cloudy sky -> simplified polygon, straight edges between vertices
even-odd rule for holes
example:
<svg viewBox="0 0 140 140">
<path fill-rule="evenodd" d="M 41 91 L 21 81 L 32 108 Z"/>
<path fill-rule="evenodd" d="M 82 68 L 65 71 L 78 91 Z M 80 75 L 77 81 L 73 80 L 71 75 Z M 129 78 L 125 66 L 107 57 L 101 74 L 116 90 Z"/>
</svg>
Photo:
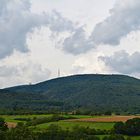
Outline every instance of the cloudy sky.
<svg viewBox="0 0 140 140">
<path fill-rule="evenodd" d="M 0 0 L 0 88 L 23 84 L 34 83 L 54 78 L 56 78 L 58 69 L 60 68 L 61 76 L 65 76 L 73 74 L 92 73 L 110 74 L 114 73 L 121 74 L 125 74 L 139 78 L 140 78 L 140 62 L 139 64 L 140 56 L 140 0 Z"/>
</svg>

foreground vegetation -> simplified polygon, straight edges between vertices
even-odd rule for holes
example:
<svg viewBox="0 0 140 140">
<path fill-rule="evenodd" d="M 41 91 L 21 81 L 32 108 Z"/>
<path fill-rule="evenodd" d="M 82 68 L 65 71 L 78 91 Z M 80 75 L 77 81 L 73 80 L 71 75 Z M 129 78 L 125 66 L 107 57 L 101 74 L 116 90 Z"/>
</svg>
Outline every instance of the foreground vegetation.
<svg viewBox="0 0 140 140">
<path fill-rule="evenodd" d="M 57 125 L 61 127 L 61 128 L 65 130 L 69 129 L 70 130 L 74 128 L 72 127 L 78 126 L 83 127 L 87 127 L 92 129 L 93 128 L 103 130 L 109 130 L 113 128 L 114 124 L 115 123 L 100 123 L 96 122 L 98 123 L 94 122 L 96 123 L 88 122 L 70 122 L 64 121 L 60 121 L 58 122 L 54 122 L 46 123 L 38 125 L 35 127 L 33 127 L 34 130 L 38 130 L 38 131 L 42 130 L 41 131 L 48 128 L 50 125 Z"/>
<path fill-rule="evenodd" d="M 38 132 L 34 132 L 30 130 L 27 126 L 20 123 L 19 123 L 16 128 L 13 128 L 9 130 L 5 128 L 7 127 L 1 125 L 0 132 L 0 136 L 2 139 L 3 140 L 80 140 L 78 139 L 87 140 L 100 140 L 100 138 L 96 135 L 102 135 L 111 133 L 108 131 L 104 131 L 98 130 L 82 127 L 75 127 L 71 130 L 64 130 L 60 127 L 56 125 L 50 125 L 46 131 Z M 102 139 L 105 140 L 128 140 L 128 138 L 125 139 L 122 135 L 112 135 L 110 136 L 106 136 Z"/>
<path fill-rule="evenodd" d="M 33 115 L 23 116 L 25 115 L 17 116 L 4 116 L 2 117 L 7 117 L 6 120 L 11 120 L 13 119 L 17 124 L 17 126 L 13 128 L 8 128 L 7 124 L 3 118 L 0 119 L 0 138 L 3 140 L 80 140 L 78 139 L 85 140 L 140 140 L 140 133 L 139 129 L 140 125 L 140 119 L 136 118 L 129 120 L 125 123 L 121 122 L 115 123 L 108 123 L 78 122 L 66 121 L 69 119 L 82 118 L 86 117 L 90 117 L 91 116 L 63 115 L 58 115 L 54 114 L 56 115 Z"/>
</svg>

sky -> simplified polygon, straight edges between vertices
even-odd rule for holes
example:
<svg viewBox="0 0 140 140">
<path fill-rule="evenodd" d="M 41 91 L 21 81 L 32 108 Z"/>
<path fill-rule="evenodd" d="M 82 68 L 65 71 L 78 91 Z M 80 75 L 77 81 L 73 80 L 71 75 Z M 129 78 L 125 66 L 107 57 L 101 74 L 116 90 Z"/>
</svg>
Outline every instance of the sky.
<svg viewBox="0 0 140 140">
<path fill-rule="evenodd" d="M 133 76 L 140 79 L 140 66 L 139 64 L 140 56 L 140 1 L 138 0 L 0 0 L 0 88 L 32 83 L 32 84 L 58 77 L 58 70 L 60 70 L 60 76 L 66 76 L 76 74 L 123 74 Z"/>
</svg>

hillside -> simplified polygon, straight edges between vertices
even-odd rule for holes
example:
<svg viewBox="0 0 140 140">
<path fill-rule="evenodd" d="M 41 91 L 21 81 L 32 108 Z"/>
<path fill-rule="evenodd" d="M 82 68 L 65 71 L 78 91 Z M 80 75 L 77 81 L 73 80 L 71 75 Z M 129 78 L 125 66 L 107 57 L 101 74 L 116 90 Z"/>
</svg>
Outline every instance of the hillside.
<svg viewBox="0 0 140 140">
<path fill-rule="evenodd" d="M 132 77 L 121 75 L 107 75 L 89 74 L 87 75 L 77 75 L 59 78 L 43 82 L 33 85 L 28 85 L 13 87 L 5 89 L 0 89 L 0 109 L 10 109 L 15 110 L 19 109 L 40 110 L 52 110 L 71 111 L 75 109 L 84 109 L 91 110 L 95 112 L 102 112 L 110 110 L 114 112 L 121 112 L 140 113 L 140 80 Z"/>
</svg>

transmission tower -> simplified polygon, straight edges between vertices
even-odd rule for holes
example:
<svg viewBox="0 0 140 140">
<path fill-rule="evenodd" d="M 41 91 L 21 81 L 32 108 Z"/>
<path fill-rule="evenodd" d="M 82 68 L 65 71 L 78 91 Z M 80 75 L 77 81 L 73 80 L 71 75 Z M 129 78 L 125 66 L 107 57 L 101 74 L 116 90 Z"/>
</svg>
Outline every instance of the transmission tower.
<svg viewBox="0 0 140 140">
<path fill-rule="evenodd" d="M 61 72 L 60 74 L 60 69 L 58 69 L 58 77 L 59 79 Z"/>
</svg>

